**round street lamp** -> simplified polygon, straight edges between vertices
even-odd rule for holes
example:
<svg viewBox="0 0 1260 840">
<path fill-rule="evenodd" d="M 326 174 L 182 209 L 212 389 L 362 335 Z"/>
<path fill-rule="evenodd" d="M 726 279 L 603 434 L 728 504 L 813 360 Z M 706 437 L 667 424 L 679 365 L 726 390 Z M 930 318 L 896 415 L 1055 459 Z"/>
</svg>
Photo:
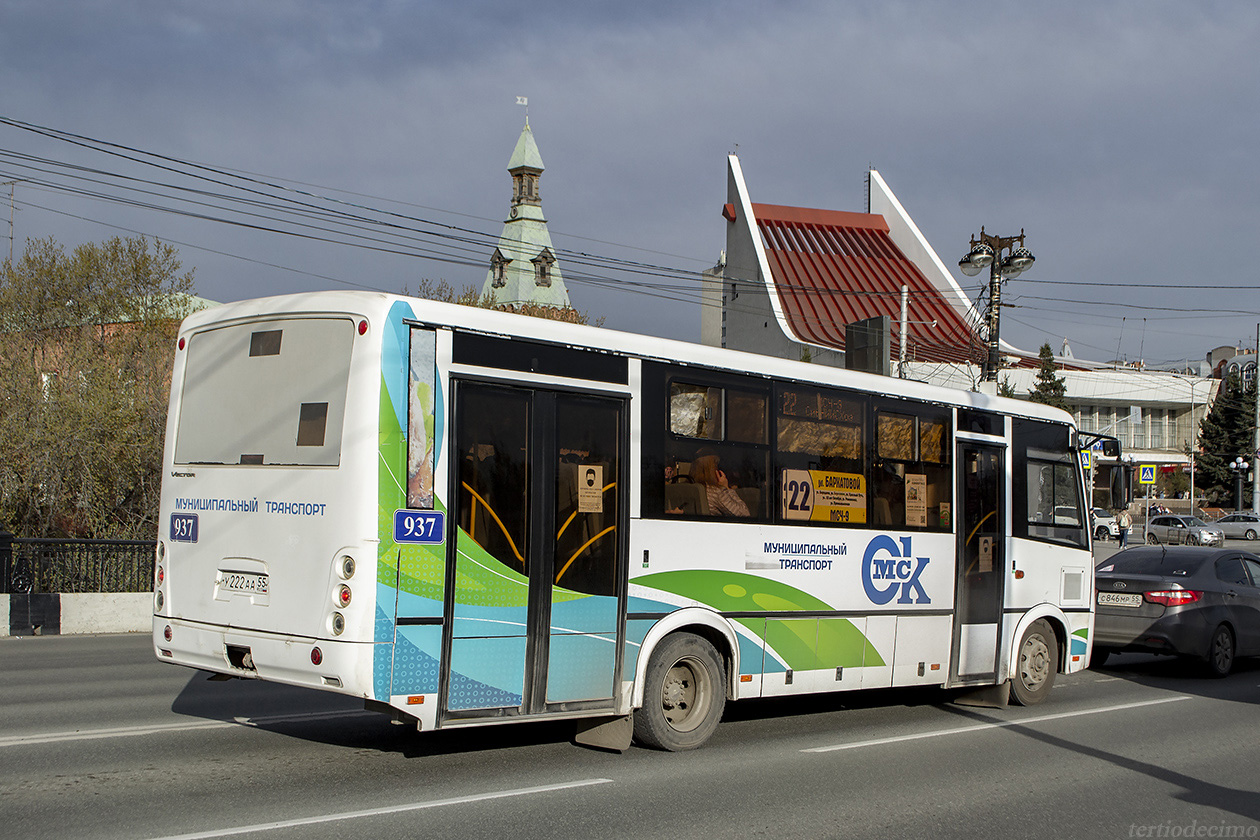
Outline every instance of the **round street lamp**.
<svg viewBox="0 0 1260 840">
<path fill-rule="evenodd" d="M 1243 479 L 1250 465 L 1244 458 L 1238 456 L 1229 464 L 1229 468 L 1234 472 L 1235 482 L 1236 510 L 1242 510 L 1243 506 Z"/>
<path fill-rule="evenodd" d="M 986 381 L 997 381 L 1000 364 L 1000 347 L 999 338 L 1001 282 L 1016 277 L 1031 267 L 1035 261 L 1035 257 L 1024 245 L 1025 235 L 1023 229 L 1018 236 L 1002 237 L 987 234 L 982 226 L 979 236 L 971 239 L 971 250 L 959 262 L 959 268 L 966 276 L 975 276 L 986 267 L 990 270 L 988 305 L 986 320 L 988 329 L 987 342 L 987 354 L 982 377 Z"/>
</svg>

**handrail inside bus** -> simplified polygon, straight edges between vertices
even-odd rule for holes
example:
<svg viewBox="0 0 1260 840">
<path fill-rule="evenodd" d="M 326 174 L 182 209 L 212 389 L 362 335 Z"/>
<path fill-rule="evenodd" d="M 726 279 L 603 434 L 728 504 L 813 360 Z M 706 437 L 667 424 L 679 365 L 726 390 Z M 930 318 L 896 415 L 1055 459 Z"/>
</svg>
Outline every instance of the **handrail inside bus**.
<svg viewBox="0 0 1260 840">
<path fill-rule="evenodd" d="M 524 568 L 525 560 L 504 524 L 494 511 L 491 505 L 466 482 L 460 484 L 470 493 L 475 502 L 480 502 L 498 525 L 506 538 L 514 554 Z M 616 530 L 616 525 L 611 525 L 591 538 L 576 550 L 556 575 L 555 579 L 557 583 L 581 554 L 594 543 L 607 534 Z M 476 503 L 470 512 L 469 536 L 476 542 L 475 529 Z M 577 515 L 578 511 L 573 511 L 555 536 L 558 541 Z M 602 488 L 601 492 L 605 493 L 617 486 L 615 481 Z"/>
<path fill-rule="evenodd" d="M 576 517 L 578 512 L 576 509 L 568 518 L 558 531 L 556 537 L 557 541 Z M 603 487 L 601 493 L 606 493 L 607 491 L 616 487 L 616 482 L 613 482 Z"/>
<path fill-rule="evenodd" d="M 574 553 L 556 575 L 555 582 L 559 583 L 560 579 L 577 558 L 580 555 L 591 545 L 605 535 L 616 530 L 616 525 L 611 525 L 591 538 L 579 548 Z"/>
<path fill-rule="evenodd" d="M 969 544 L 980 528 L 988 519 L 993 517 L 996 515 L 996 511 L 992 511 L 985 515 L 977 524 L 973 530 L 968 536 L 964 543 L 964 546 Z"/>
<path fill-rule="evenodd" d="M 475 500 L 481 503 L 499 526 L 507 540 L 514 554 L 524 569 L 525 559 L 516 546 L 508 530 L 489 504 L 466 482 L 461 482 L 462 486 L 472 495 Z M 470 514 L 470 528 L 469 535 L 476 543 L 475 532 L 475 504 Z"/>
</svg>

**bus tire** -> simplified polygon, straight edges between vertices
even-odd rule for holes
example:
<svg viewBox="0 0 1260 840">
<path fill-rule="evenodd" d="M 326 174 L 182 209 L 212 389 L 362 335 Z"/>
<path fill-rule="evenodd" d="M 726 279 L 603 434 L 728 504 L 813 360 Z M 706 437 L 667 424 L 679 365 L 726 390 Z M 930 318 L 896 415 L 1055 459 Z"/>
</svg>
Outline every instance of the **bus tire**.
<svg viewBox="0 0 1260 840">
<path fill-rule="evenodd" d="M 1020 706 L 1030 706 L 1042 702 L 1050 693 L 1058 668 L 1058 643 L 1054 632 L 1045 620 L 1039 619 L 1030 624 L 1024 633 L 1017 649 L 1015 661 L 1011 676 L 1011 700 Z"/>
<path fill-rule="evenodd" d="M 696 634 L 681 632 L 669 635 L 654 649 L 645 673 L 643 706 L 634 714 L 634 737 L 640 744 L 665 751 L 682 751 L 698 748 L 711 736 L 721 719 L 726 699 L 725 667 L 713 645 Z"/>
</svg>

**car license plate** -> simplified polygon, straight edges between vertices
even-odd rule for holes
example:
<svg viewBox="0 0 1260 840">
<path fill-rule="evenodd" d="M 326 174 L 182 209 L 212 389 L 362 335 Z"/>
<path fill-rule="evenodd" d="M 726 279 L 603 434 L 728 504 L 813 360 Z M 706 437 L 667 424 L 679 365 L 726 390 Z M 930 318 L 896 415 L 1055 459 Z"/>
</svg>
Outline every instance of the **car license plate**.
<svg viewBox="0 0 1260 840">
<path fill-rule="evenodd" d="M 220 571 L 218 585 L 222 590 L 253 595 L 269 595 L 269 581 L 267 575 L 250 573 Z"/>
<path fill-rule="evenodd" d="M 1099 592 L 1097 595 L 1097 603 L 1100 605 L 1130 607 L 1138 607 L 1141 605 L 1143 596 L 1139 593 L 1125 593 Z"/>
</svg>

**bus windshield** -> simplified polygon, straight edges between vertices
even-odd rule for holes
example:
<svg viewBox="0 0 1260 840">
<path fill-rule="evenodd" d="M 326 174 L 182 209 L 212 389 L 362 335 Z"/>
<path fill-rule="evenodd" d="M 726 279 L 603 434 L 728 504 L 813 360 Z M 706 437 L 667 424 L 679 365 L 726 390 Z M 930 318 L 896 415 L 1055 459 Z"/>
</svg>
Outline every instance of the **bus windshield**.
<svg viewBox="0 0 1260 840">
<path fill-rule="evenodd" d="M 233 325 L 197 333 L 189 339 L 174 459 L 177 464 L 337 466 L 339 462 L 354 322 L 345 318 L 286 319 Z"/>
</svg>

